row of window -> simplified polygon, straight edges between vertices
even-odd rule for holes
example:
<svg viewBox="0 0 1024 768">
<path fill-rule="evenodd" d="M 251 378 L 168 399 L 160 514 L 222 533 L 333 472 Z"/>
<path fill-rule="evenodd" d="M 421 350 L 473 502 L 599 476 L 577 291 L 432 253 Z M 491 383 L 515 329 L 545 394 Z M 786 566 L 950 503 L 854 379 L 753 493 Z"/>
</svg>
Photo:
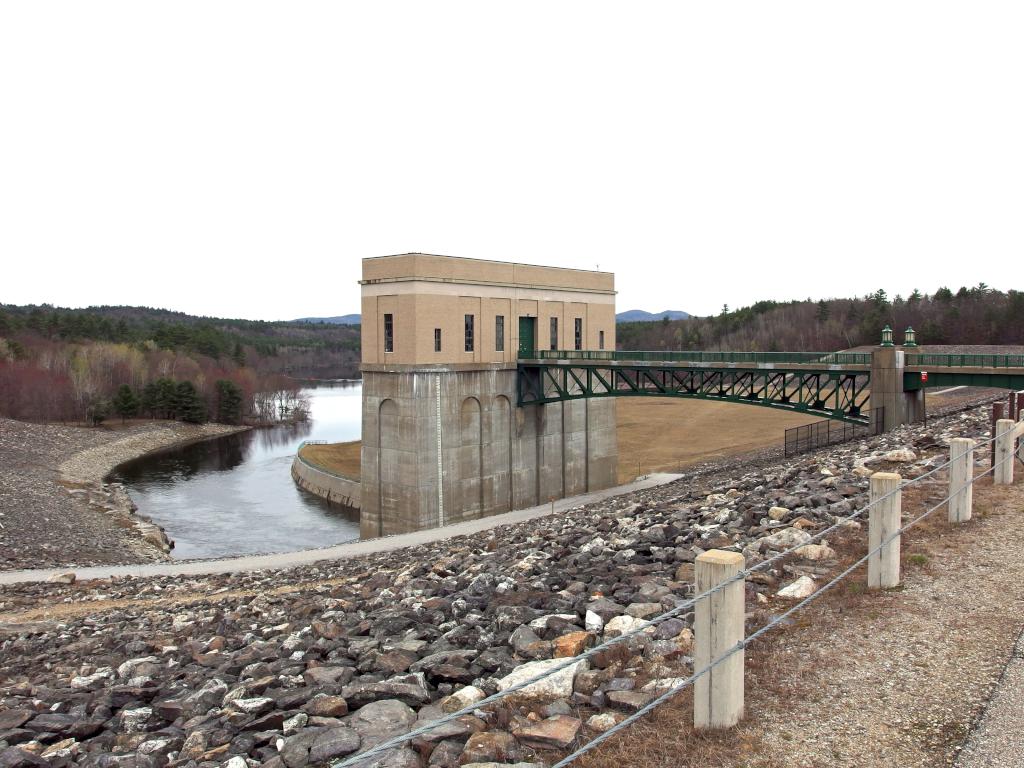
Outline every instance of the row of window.
<svg viewBox="0 0 1024 768">
<path fill-rule="evenodd" d="M 475 316 L 467 313 L 464 317 L 464 339 L 466 352 L 473 352 L 475 347 Z M 384 352 L 389 353 L 394 352 L 394 331 L 393 314 L 384 314 Z M 501 315 L 495 315 L 495 351 L 502 353 L 505 349 L 505 317 Z M 583 318 L 574 318 L 574 350 L 583 350 Z M 550 350 L 558 350 L 558 317 L 550 317 Z M 441 328 L 434 328 L 434 352 L 441 352 Z M 599 332 L 599 349 L 604 350 L 604 330 Z"/>
<path fill-rule="evenodd" d="M 466 352 L 473 352 L 475 347 L 475 316 L 471 314 L 464 315 L 465 333 L 465 346 L 464 348 Z M 502 315 L 495 315 L 495 351 L 502 352 L 505 350 L 505 332 L 504 323 L 505 317 Z M 435 352 L 441 352 L 441 329 L 435 328 Z"/>
<path fill-rule="evenodd" d="M 574 318 L 574 349 L 578 351 L 583 349 L 583 322 L 582 318 Z M 558 343 L 558 317 L 550 317 L 550 350 L 556 350 L 559 348 Z M 601 333 L 603 338 L 603 330 Z"/>
</svg>

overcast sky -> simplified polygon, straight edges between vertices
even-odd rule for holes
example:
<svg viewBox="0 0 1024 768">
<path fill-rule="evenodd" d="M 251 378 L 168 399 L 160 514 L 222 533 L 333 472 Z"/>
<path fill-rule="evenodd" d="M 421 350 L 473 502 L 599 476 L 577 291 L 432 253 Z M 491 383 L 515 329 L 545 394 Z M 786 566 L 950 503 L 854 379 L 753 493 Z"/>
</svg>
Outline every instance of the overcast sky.
<svg viewBox="0 0 1024 768">
<path fill-rule="evenodd" d="M 705 315 L 758 300 L 861 295 L 882 287 L 892 294 L 985 282 L 1003 290 L 1024 285 L 1024 4 L 1017 2 L 698 3 L 488 2 L 75 2 L 0 3 L 0 303 L 141 304 L 217 316 L 271 319 L 358 312 L 360 258 L 413 251 L 615 271 L 619 309 L 678 309 Z"/>
</svg>

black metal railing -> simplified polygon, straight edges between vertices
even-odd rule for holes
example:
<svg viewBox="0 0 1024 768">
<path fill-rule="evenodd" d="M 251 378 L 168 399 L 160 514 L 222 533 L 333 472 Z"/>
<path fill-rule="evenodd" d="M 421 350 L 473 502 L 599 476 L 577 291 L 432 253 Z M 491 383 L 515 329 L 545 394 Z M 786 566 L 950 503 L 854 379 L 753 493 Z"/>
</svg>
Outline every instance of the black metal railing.
<svg viewBox="0 0 1024 768">
<path fill-rule="evenodd" d="M 868 419 L 866 424 L 858 424 L 827 419 L 785 430 L 785 456 L 788 457 L 804 453 L 827 446 L 841 443 L 860 438 L 881 434 L 884 430 L 884 408 L 877 408 L 866 412 Z"/>
<path fill-rule="evenodd" d="M 907 353 L 904 361 L 907 366 L 955 367 L 1002 368 L 1017 368 L 1024 367 L 1024 355 L 1004 354 L 953 354 L 931 353 Z"/>
</svg>

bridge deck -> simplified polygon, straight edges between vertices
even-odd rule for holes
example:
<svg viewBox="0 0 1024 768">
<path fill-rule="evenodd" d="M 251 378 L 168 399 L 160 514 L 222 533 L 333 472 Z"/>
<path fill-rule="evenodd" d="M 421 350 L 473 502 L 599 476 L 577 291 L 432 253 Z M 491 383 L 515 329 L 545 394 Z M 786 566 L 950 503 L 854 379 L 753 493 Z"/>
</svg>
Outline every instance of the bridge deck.
<svg viewBox="0 0 1024 768">
<path fill-rule="evenodd" d="M 659 396 L 713 399 L 800 411 L 859 424 L 868 421 L 872 353 L 628 351 L 584 351 L 548 350 L 519 355 L 519 405 L 529 405 L 596 397 L 623 396 Z M 960 385 L 1017 389 L 1024 389 L 1024 355 L 939 355 L 906 353 L 903 380 L 904 391 Z"/>
</svg>

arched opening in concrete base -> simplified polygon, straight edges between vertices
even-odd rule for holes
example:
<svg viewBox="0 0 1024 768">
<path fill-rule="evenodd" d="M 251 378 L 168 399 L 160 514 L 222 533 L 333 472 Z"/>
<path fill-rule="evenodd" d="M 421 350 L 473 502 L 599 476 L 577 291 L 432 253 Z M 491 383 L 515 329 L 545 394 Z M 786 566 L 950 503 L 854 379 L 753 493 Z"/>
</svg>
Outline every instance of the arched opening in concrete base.
<svg viewBox="0 0 1024 768">
<path fill-rule="evenodd" d="M 512 415 L 510 399 L 502 395 L 494 397 L 491 413 L 488 446 L 490 459 L 487 463 L 487 474 L 491 479 L 489 492 L 485 496 L 486 512 L 490 514 L 498 512 L 510 511 L 513 507 L 512 486 Z"/>
<path fill-rule="evenodd" d="M 483 512 L 483 434 L 482 411 L 480 401 L 474 397 L 469 397 L 462 401 L 460 409 L 460 437 L 457 458 L 457 492 L 455 509 L 462 518 L 481 517 Z"/>
<path fill-rule="evenodd" d="M 400 479 L 399 430 L 399 406 L 394 400 L 386 399 L 380 403 L 378 411 L 378 433 L 377 437 L 378 453 L 378 480 L 377 497 L 378 517 L 377 536 L 385 535 L 385 519 L 392 520 L 392 528 L 398 523 L 399 503 L 401 496 Z"/>
</svg>

